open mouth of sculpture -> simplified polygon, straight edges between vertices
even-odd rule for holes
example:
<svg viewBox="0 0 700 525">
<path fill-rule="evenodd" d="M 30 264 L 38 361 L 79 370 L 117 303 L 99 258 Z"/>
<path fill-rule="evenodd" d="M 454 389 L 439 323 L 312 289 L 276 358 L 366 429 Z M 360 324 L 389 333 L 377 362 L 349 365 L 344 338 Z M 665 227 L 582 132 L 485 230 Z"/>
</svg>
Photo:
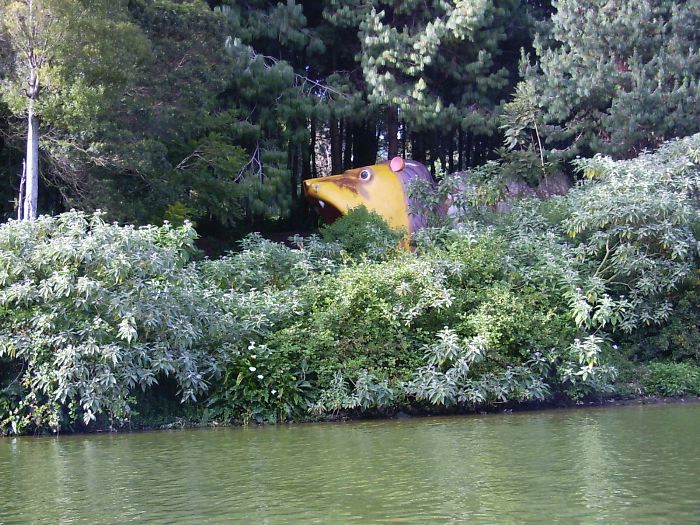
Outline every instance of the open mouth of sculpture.
<svg viewBox="0 0 700 525">
<path fill-rule="evenodd" d="M 311 197 L 309 199 L 312 206 L 321 217 L 326 224 L 330 224 L 339 218 L 342 214 L 339 209 L 332 204 L 326 201 L 319 199 Z"/>
</svg>

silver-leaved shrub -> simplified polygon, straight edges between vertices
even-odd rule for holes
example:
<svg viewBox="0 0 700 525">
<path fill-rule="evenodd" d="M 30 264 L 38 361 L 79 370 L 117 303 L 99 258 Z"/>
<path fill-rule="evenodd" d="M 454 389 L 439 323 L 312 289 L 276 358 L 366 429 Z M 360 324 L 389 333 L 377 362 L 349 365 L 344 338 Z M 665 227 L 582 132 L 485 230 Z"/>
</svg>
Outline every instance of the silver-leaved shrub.
<svg viewBox="0 0 700 525">
<path fill-rule="evenodd" d="M 72 211 L 55 217 L 43 217 L 31 222 L 10 222 L 0 227 L 0 360 L 19 371 L 16 381 L 22 386 L 21 402 L 10 411 L 13 417 L 3 423 L 14 427 L 58 427 L 79 418 L 86 425 L 102 414 L 117 420 L 130 416 L 130 397 L 136 389 L 147 389 L 166 376 L 175 379 L 182 402 L 194 400 L 208 390 L 208 381 L 218 375 L 228 350 L 253 333 L 263 333 L 272 321 L 293 311 L 293 296 L 281 297 L 253 290 L 223 290 L 191 261 L 196 234 L 192 226 L 134 227 L 105 223 L 99 213 L 92 215 Z"/>
</svg>

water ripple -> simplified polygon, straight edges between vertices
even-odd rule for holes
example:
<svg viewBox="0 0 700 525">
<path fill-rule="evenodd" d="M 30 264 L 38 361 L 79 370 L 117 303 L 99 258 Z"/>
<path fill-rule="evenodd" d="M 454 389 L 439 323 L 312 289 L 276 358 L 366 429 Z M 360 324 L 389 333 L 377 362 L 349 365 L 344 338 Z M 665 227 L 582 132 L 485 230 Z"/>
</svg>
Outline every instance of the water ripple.
<svg viewBox="0 0 700 525">
<path fill-rule="evenodd" d="M 697 445 L 700 434 L 700 405 L 539 412 L 497 416 L 481 416 L 280 427 L 180 431 L 121 435 L 70 436 L 0 440 L 0 523 L 262 523 L 271 524 L 306 523 L 664 523 L 700 523 L 700 456 Z"/>
</svg>

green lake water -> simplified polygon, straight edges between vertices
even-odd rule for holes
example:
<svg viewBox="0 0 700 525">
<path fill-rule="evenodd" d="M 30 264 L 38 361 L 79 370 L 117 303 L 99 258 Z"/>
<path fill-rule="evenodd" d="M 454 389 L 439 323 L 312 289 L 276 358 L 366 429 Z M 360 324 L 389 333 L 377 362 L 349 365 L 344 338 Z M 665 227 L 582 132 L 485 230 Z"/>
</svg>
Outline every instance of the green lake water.
<svg viewBox="0 0 700 525">
<path fill-rule="evenodd" d="M 700 404 L 545 411 L 513 414 L 269 427 L 0 439 L 0 523 L 316 523 L 632 523 L 700 523 Z"/>
</svg>

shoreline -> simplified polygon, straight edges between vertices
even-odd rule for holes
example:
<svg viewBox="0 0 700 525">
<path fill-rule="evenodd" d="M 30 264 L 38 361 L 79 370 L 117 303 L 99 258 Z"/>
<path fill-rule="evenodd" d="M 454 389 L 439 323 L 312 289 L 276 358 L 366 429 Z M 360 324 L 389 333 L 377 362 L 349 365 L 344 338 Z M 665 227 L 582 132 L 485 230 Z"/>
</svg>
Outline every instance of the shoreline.
<svg viewBox="0 0 700 525">
<path fill-rule="evenodd" d="M 272 427 L 286 425 L 312 425 L 322 423 L 405 420 L 438 417 L 481 415 L 504 415 L 540 411 L 547 412 L 561 410 L 639 406 L 649 406 L 691 404 L 700 404 L 700 396 L 691 395 L 679 397 L 645 396 L 626 398 L 614 398 L 580 401 L 562 401 L 523 403 L 507 403 L 482 407 L 476 410 L 463 407 L 455 407 L 438 410 L 427 410 L 420 407 L 403 407 L 393 410 L 358 413 L 340 413 L 333 416 L 320 419 L 297 420 L 275 424 L 254 422 L 246 424 L 238 422 L 221 423 L 214 421 L 204 422 L 190 421 L 182 419 L 159 425 L 127 426 L 116 428 L 97 428 L 90 430 L 69 431 L 54 433 L 43 433 L 0 436 L 0 442 L 6 438 L 27 437 L 68 436 L 103 434 L 124 434 L 195 429 L 209 429 L 255 427 Z"/>
<path fill-rule="evenodd" d="M 675 397 L 651 396 L 644 396 L 629 398 L 611 398 L 598 400 L 574 401 L 563 401 L 520 403 L 506 403 L 483 407 L 475 410 L 462 407 L 440 410 L 422 410 L 414 408 L 407 411 L 397 409 L 392 415 L 364 414 L 356 417 L 344 415 L 333 419 L 327 418 L 318 422 L 412 419 L 445 416 L 496 415 L 521 413 L 541 411 L 545 412 L 561 410 L 571 410 L 593 408 L 608 408 L 634 406 L 648 406 L 690 404 L 700 404 L 700 396 L 691 395 Z M 307 423 L 316 423 L 312 420 Z"/>
</svg>

